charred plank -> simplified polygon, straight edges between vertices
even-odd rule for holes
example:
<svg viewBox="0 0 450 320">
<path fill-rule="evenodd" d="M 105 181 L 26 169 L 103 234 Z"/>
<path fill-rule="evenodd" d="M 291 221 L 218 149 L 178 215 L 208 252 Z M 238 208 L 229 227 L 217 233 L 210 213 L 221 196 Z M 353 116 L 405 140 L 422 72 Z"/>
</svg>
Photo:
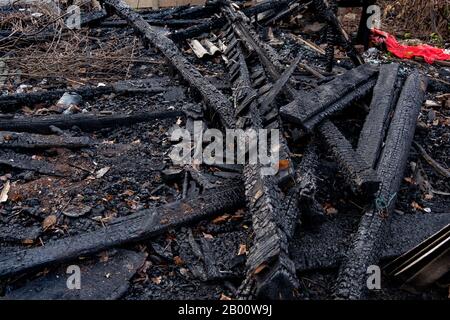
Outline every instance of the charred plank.
<svg viewBox="0 0 450 320">
<path fill-rule="evenodd" d="M 112 128 L 122 126 L 128 126 L 139 123 L 153 121 L 157 119 L 166 119 L 184 116 L 184 111 L 170 110 L 172 111 L 152 112 L 140 112 L 128 115 L 120 114 L 113 115 L 91 114 L 84 114 L 62 115 L 35 117 L 25 117 L 6 119 L 0 119 L 0 130 L 21 132 L 44 133 L 52 133 L 51 126 L 64 130 L 73 128 L 75 126 L 87 132 L 104 128 Z"/>
<path fill-rule="evenodd" d="M 10 151 L 2 150 L 0 153 L 0 165 L 2 165 L 22 170 L 34 171 L 42 174 L 54 176 L 65 177 L 71 174 L 67 169 L 67 167 L 61 167 L 59 166 L 44 160 L 36 160 L 29 156 L 20 154 Z"/>
<path fill-rule="evenodd" d="M 402 180 L 413 138 L 418 117 L 427 87 L 427 79 L 415 70 L 408 76 L 399 98 L 388 132 L 384 148 L 377 166 L 377 173 L 381 180 L 381 186 L 377 196 L 375 205 L 364 213 L 352 243 L 346 254 L 346 258 L 341 266 L 337 284 L 336 296 L 351 299 L 361 299 L 366 293 L 366 273 L 368 265 L 377 264 L 380 257 L 380 249 L 386 244 L 386 233 L 395 204 L 395 200 Z"/>
<path fill-rule="evenodd" d="M 345 176 L 353 191 L 370 197 L 377 192 L 380 185 L 379 179 L 376 173 L 354 149 L 348 140 L 343 135 L 335 125 L 329 121 L 324 121 L 324 123 L 319 126 L 318 130 L 321 136 L 322 136 Z"/>
<path fill-rule="evenodd" d="M 26 105 L 28 106 L 32 106 L 39 103 L 46 103 L 54 101 L 60 98 L 66 92 L 76 93 L 86 99 L 89 99 L 103 95 L 114 93 L 119 94 L 135 93 L 155 94 L 167 91 L 171 88 L 165 87 L 159 87 L 139 88 L 124 84 L 122 83 L 98 87 L 86 86 L 74 89 L 60 89 L 45 91 L 41 91 L 0 96 L 0 111 L 5 112 L 10 112 L 15 111 Z"/>
<path fill-rule="evenodd" d="M 20 148 L 25 149 L 48 148 L 57 148 L 61 147 L 66 148 L 80 148 L 89 146 L 93 145 L 93 141 L 86 137 L 71 137 L 67 136 L 45 135 L 0 131 L 0 148 Z"/>
<path fill-rule="evenodd" d="M 253 228 L 255 237 L 254 242 L 250 249 L 246 265 L 246 277 L 238 291 L 238 296 L 243 299 L 252 298 L 268 298 L 275 299 L 292 298 L 295 290 L 298 286 L 294 265 L 289 257 L 288 242 L 293 232 L 294 219 L 298 216 L 295 208 L 289 207 L 284 203 L 284 196 L 278 186 L 278 180 L 275 175 L 271 175 L 267 168 L 259 164 L 249 164 L 244 165 L 244 177 L 245 193 L 249 210 L 252 217 Z M 239 43 L 235 49 L 237 53 L 239 68 L 239 75 L 233 86 L 236 95 L 252 96 L 256 94 L 242 47 Z M 247 108 L 238 108 L 246 110 L 245 115 L 249 117 L 251 122 L 250 128 L 254 130 L 264 128 L 264 122 L 261 114 L 260 105 L 258 99 L 253 99 Z M 245 97 L 241 102 L 245 104 Z M 230 7 L 223 10 L 232 10 Z"/>
<path fill-rule="evenodd" d="M 393 63 L 391 64 L 387 64 L 380 67 L 380 73 L 376 84 L 373 91 L 373 95 L 369 113 L 362 129 L 358 143 L 357 151 L 370 166 L 374 167 L 376 165 L 385 136 L 386 131 L 389 124 L 388 118 L 390 113 L 396 102 L 396 85 L 399 67 L 398 63 Z"/>
<path fill-rule="evenodd" d="M 117 219 L 104 228 L 94 231 L 49 242 L 44 246 L 7 253 L 0 258 L 0 277 L 8 276 L 57 264 L 128 243 L 134 242 L 156 236 L 167 230 L 199 221 L 238 207 L 244 203 L 244 199 L 242 187 L 225 187 L 195 198 L 178 201 L 153 209 L 149 209 L 138 212 L 130 216 Z"/>
<path fill-rule="evenodd" d="M 308 131 L 313 130 L 316 125 L 325 119 L 337 112 L 342 110 L 363 97 L 372 89 L 376 81 L 377 69 L 370 65 L 366 64 L 349 71 L 329 82 L 318 87 L 314 90 L 303 95 L 298 96 L 296 100 L 280 108 L 281 116 L 288 121 L 300 124 Z"/>
</svg>

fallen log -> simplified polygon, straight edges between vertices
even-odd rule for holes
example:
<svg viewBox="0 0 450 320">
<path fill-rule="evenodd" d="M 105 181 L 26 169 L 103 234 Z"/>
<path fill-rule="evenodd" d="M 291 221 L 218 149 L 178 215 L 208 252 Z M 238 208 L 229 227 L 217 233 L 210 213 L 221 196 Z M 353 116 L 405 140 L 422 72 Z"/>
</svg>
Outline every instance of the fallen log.
<svg viewBox="0 0 450 320">
<path fill-rule="evenodd" d="M 156 94 L 170 90 L 170 87 L 156 87 L 144 88 L 136 87 L 122 82 L 117 84 L 96 87 L 86 86 L 74 89 L 60 89 L 45 91 L 41 91 L 8 95 L 0 95 L 0 112 L 11 112 L 19 110 L 22 106 L 32 106 L 39 103 L 50 103 L 59 99 L 66 92 L 76 93 L 86 99 L 90 99 L 99 96 L 113 93 L 118 94 L 143 93 L 148 94 Z"/>
<path fill-rule="evenodd" d="M 376 173 L 352 147 L 350 143 L 342 134 L 334 124 L 327 120 L 322 123 L 319 127 L 318 130 L 338 164 L 347 181 L 350 185 L 355 193 L 361 194 L 370 197 L 379 190 L 380 182 Z"/>
<path fill-rule="evenodd" d="M 42 135 L 23 133 L 10 132 L 4 131 L 0 131 L 0 148 L 20 148 L 25 149 L 48 148 L 80 148 L 89 146 L 93 145 L 93 141 L 87 137 L 72 137 L 66 136 L 46 135 Z"/>
<path fill-rule="evenodd" d="M 371 167 L 375 167 L 380 153 L 385 136 L 386 131 L 389 125 L 389 116 L 396 102 L 397 93 L 396 89 L 396 85 L 399 67 L 398 63 L 393 63 L 380 66 L 380 73 L 376 84 L 373 91 L 373 95 L 369 113 L 366 119 L 359 138 L 357 151 Z"/>
<path fill-rule="evenodd" d="M 188 83 L 200 93 L 205 103 L 211 111 L 211 116 L 219 116 L 219 121 L 224 128 L 234 128 L 234 123 L 231 102 L 217 89 L 201 75 L 199 71 L 184 57 L 179 49 L 169 38 L 155 30 L 136 12 L 132 9 L 122 0 L 99 0 L 119 16 L 124 19 L 147 41 L 158 49 L 170 62 L 179 72 Z"/>
<path fill-rule="evenodd" d="M 294 101 L 280 108 L 281 116 L 288 121 L 302 125 L 303 128 L 309 131 L 313 130 L 316 125 L 337 112 L 342 110 L 363 97 L 372 89 L 376 81 L 377 69 L 368 64 L 365 64 L 351 70 L 329 82 L 318 87 L 312 91 L 297 97 Z"/>
<path fill-rule="evenodd" d="M 72 260 L 82 256 L 85 256 L 114 247 L 156 236 L 170 229 L 189 224 L 235 209 L 244 204 L 244 193 L 241 186 L 235 187 L 225 187 L 195 198 L 178 201 L 153 209 L 147 209 L 126 217 L 116 219 L 105 227 L 98 230 L 49 242 L 45 246 L 6 253 L 0 257 L 0 277 L 9 276 Z"/>
<path fill-rule="evenodd" d="M 427 87 L 427 79 L 416 70 L 409 75 L 401 92 L 388 132 L 380 160 L 377 165 L 377 173 L 381 180 L 381 186 L 376 198 L 374 207 L 365 212 L 362 218 L 357 231 L 354 236 L 352 243 L 346 254 L 346 258 L 341 266 L 335 292 L 337 297 L 352 299 L 360 299 L 367 293 L 366 274 L 368 266 L 378 263 L 380 256 L 380 249 L 386 244 L 386 231 L 390 221 L 390 217 L 394 208 L 397 195 L 402 180 L 413 138 L 418 117 Z"/>
<path fill-rule="evenodd" d="M 18 169 L 25 170 L 34 171 L 42 174 L 61 177 L 65 177 L 70 175 L 70 172 L 68 172 L 67 167 L 62 168 L 47 161 L 41 160 L 37 160 L 33 159 L 29 156 L 24 155 L 9 151 L 1 150 L 0 153 L 0 165 L 2 165 Z"/>
<path fill-rule="evenodd" d="M 21 132 L 44 133 L 52 133 L 52 127 L 56 127 L 63 130 L 72 128 L 75 126 L 87 132 L 104 128 L 113 128 L 121 126 L 127 126 L 139 123 L 152 121 L 158 119 L 167 119 L 185 116 L 183 111 L 171 110 L 172 111 L 152 112 L 142 112 L 126 115 L 121 114 L 117 115 L 108 115 L 84 114 L 62 115 L 35 117 L 25 117 L 6 119 L 0 119 L 0 130 Z"/>
</svg>

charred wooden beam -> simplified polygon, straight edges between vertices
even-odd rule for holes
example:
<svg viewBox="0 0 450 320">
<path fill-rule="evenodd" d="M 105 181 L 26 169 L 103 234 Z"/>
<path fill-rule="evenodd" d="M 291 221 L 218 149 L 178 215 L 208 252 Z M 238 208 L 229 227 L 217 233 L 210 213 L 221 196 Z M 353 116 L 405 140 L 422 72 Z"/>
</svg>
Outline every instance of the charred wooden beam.
<svg viewBox="0 0 450 320">
<path fill-rule="evenodd" d="M 376 173 L 354 149 L 348 140 L 346 139 L 335 125 L 329 121 L 324 121 L 324 123 L 319 126 L 318 130 L 320 134 L 324 139 L 331 152 L 335 158 L 343 174 L 355 193 L 363 194 L 370 197 L 377 192 L 380 185 L 379 179 Z"/>
<path fill-rule="evenodd" d="M 184 111 L 170 110 L 172 111 L 152 112 L 142 112 L 126 115 L 121 114 L 115 115 L 106 115 L 84 114 L 62 115 L 35 117 L 26 117 L 7 119 L 0 119 L 0 130 L 21 132 L 44 133 L 52 133 L 51 127 L 56 127 L 60 129 L 70 129 L 75 126 L 84 131 L 91 131 L 106 128 L 112 128 L 122 126 L 127 126 L 139 123 L 153 121 L 157 119 L 163 119 L 174 118 L 184 116 Z"/>
<path fill-rule="evenodd" d="M 56 148 L 60 147 L 69 148 L 80 148 L 89 146 L 93 144 L 90 138 L 84 137 L 71 137 L 65 136 L 47 135 L 43 135 L 24 133 L 8 132 L 4 131 L 0 131 L 0 148 L 20 148 L 24 149 L 47 148 Z"/>
<path fill-rule="evenodd" d="M 293 262 L 289 258 L 288 246 L 289 240 L 293 233 L 292 227 L 297 216 L 295 208 L 287 206 L 284 200 L 284 196 L 278 186 L 278 180 L 275 175 L 269 173 L 263 165 L 247 163 L 244 167 L 244 181 L 247 204 L 252 218 L 254 234 L 254 243 L 250 249 L 246 265 L 246 278 L 239 288 L 238 296 L 244 299 L 257 297 L 258 298 L 281 299 L 292 298 L 298 285 Z M 251 125 L 246 128 L 256 130 L 264 128 L 264 121 L 261 111 L 261 105 L 256 97 L 257 93 L 252 82 L 250 72 L 241 46 L 238 42 L 229 54 L 237 57 L 236 62 L 238 74 L 233 84 L 233 88 L 236 94 L 238 103 L 238 109 L 245 111 L 238 114 L 250 118 Z M 248 97 L 254 97 L 246 108 L 241 105 L 247 103 Z M 223 10 L 233 10 L 229 6 Z M 262 74 L 253 78 L 260 78 Z"/>
<path fill-rule="evenodd" d="M 324 221 L 325 219 L 325 214 L 322 206 L 317 201 L 315 197 L 318 187 L 317 183 L 318 183 L 317 171 L 319 163 L 319 159 L 315 142 L 309 145 L 296 171 L 295 177 L 296 183 L 296 188 L 293 189 L 297 199 L 297 203 L 302 220 L 311 225 L 315 225 Z"/>
<path fill-rule="evenodd" d="M 288 121 L 300 124 L 308 131 L 313 130 L 317 124 L 337 112 L 342 110 L 363 97 L 374 87 L 376 81 L 377 69 L 370 65 L 366 64 L 351 70 L 329 82 L 318 87 L 312 91 L 300 96 L 294 101 L 280 108 L 281 116 Z"/>
<path fill-rule="evenodd" d="M 408 76 L 399 98 L 389 129 L 381 157 L 377 165 L 377 173 L 381 180 L 381 186 L 376 198 L 374 207 L 365 212 L 362 218 L 357 231 L 354 236 L 352 243 L 346 254 L 346 258 L 341 266 L 336 289 L 336 296 L 351 299 L 361 299 L 367 292 L 366 279 L 366 274 L 368 266 L 378 263 L 380 256 L 380 249 L 386 244 L 386 233 L 396 201 L 397 194 L 402 180 L 413 138 L 418 117 L 427 87 L 427 79 L 415 71 Z"/>
<path fill-rule="evenodd" d="M 333 28 L 335 33 L 337 36 L 338 43 L 339 43 L 356 66 L 364 64 L 364 60 L 357 52 L 353 46 L 350 38 L 343 28 L 332 8 L 328 6 L 325 0 L 313 0 L 313 3 L 319 15 Z"/>
<path fill-rule="evenodd" d="M 130 25 L 147 41 L 158 49 L 170 62 L 178 71 L 182 76 L 201 96 L 213 115 L 217 115 L 222 126 L 226 128 L 234 128 L 234 123 L 231 102 L 216 88 L 200 74 L 200 73 L 182 54 L 174 42 L 161 33 L 154 29 L 136 12 L 132 9 L 122 0 L 99 0 L 112 10 L 122 18 L 127 20 Z"/>
<path fill-rule="evenodd" d="M 389 125 L 389 116 L 396 102 L 396 84 L 398 75 L 399 65 L 395 63 L 381 66 L 378 79 L 373 91 L 373 95 L 369 113 L 362 129 L 358 143 L 357 151 L 371 167 L 375 167 L 380 153 L 385 136 L 386 131 Z"/>
<path fill-rule="evenodd" d="M 39 103 L 50 103 L 60 98 L 66 92 L 76 93 L 86 99 L 89 99 L 103 95 L 112 93 L 121 94 L 143 93 L 148 94 L 156 94 L 170 90 L 170 87 L 155 87 L 141 88 L 132 86 L 125 83 L 115 83 L 117 84 L 96 87 L 90 86 L 85 86 L 74 89 L 60 89 L 45 91 L 41 91 L 8 95 L 0 95 L 0 112 L 12 112 L 17 110 L 26 105 L 28 106 L 32 106 Z"/>
<path fill-rule="evenodd" d="M 244 203 L 244 199 L 242 187 L 235 187 L 226 187 L 202 195 L 198 197 L 175 202 L 153 209 L 149 209 L 138 212 L 130 216 L 117 219 L 105 227 L 98 230 L 49 242 L 45 246 L 11 252 L 0 256 L 0 278 L 37 269 L 75 259 L 81 256 L 85 256 L 114 247 L 156 236 L 170 229 L 189 224 L 238 208 Z"/>
<path fill-rule="evenodd" d="M 44 160 L 38 160 L 32 159 L 32 157 L 21 154 L 16 153 L 11 151 L 1 150 L 0 153 L 0 165 L 6 166 L 22 170 L 34 171 L 42 174 L 54 176 L 63 177 L 69 176 L 72 172 L 68 172 L 67 167 L 62 167 L 49 162 Z"/>
</svg>

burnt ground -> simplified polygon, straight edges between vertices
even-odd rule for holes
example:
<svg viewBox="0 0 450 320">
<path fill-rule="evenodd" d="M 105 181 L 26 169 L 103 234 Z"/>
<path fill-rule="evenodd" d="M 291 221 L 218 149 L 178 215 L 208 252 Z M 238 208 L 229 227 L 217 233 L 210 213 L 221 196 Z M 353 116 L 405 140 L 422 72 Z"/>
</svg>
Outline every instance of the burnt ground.
<svg viewBox="0 0 450 320">
<path fill-rule="evenodd" d="M 57 164 L 70 174 L 66 177 L 53 177 L 32 172 L 1 167 L 0 173 L 2 184 L 10 180 L 11 187 L 7 202 L 0 205 L 0 252 L 45 245 L 49 241 L 105 227 L 114 218 L 131 215 L 139 210 L 150 208 L 181 199 L 182 194 L 183 174 L 168 174 L 166 170 L 173 168 L 167 153 L 171 150 L 170 131 L 176 120 L 163 120 L 113 129 L 102 129 L 88 134 L 74 127 L 64 133 L 74 136 L 88 136 L 98 143 L 93 147 L 71 150 L 60 148 L 28 152 L 30 156 Z M 131 278 L 129 287 L 123 292 L 122 299 L 222 299 L 233 296 L 242 279 L 246 255 L 237 255 L 241 247 L 250 248 L 252 228 L 251 219 L 244 207 L 235 212 L 225 212 L 217 218 L 184 228 L 171 231 L 156 238 L 128 245 L 121 248 L 143 254 L 145 261 Z M 81 107 L 89 112 L 129 113 L 137 111 L 179 110 L 187 105 L 202 104 L 199 99 L 171 68 L 161 55 L 150 49 L 141 48 L 141 55 L 158 62 L 154 64 L 135 63 L 130 70 L 129 79 L 149 79 L 152 84 L 177 88 L 160 94 L 148 95 L 119 96 L 113 94 L 86 101 Z M 449 68 L 402 61 L 402 69 L 406 74 L 413 66 L 422 69 L 433 79 L 426 99 L 438 104 L 423 106 L 414 140 L 426 150 L 431 157 L 446 167 L 450 168 L 450 95 L 450 74 Z M 415 215 L 430 216 L 450 213 L 450 183 L 440 175 L 412 148 L 396 206 L 395 215 Z M 346 185 L 333 160 L 322 151 L 320 166 L 320 186 L 317 199 L 327 212 L 327 220 L 332 221 L 349 218 L 344 230 L 344 246 L 355 229 L 366 203 L 354 195 Z M 299 272 L 300 287 L 298 299 L 326 299 L 331 297 L 337 269 L 332 267 L 325 270 L 312 270 Z M 213 255 L 225 274 L 222 279 L 204 281 L 195 270 L 195 264 L 186 246 L 190 234 L 197 239 L 205 239 L 213 249 Z M 286 61 L 303 51 L 303 61 L 324 71 L 324 59 L 285 35 L 289 30 L 280 29 L 275 35 L 280 43 L 274 46 Z M 398 289 L 398 285 L 385 279 L 382 291 L 374 294 L 373 299 L 447 299 L 448 288 L 433 287 L 423 292 L 413 293 Z M 201 73 L 226 92 L 227 75 L 220 56 L 199 60 L 184 43 L 184 55 L 197 66 Z M 23 276 L 17 276 L 0 282 L 0 296 L 6 296 L 55 271 L 57 266 Z M 336 122 L 348 137 L 355 137 L 362 127 L 365 111 L 353 105 L 354 112 L 345 111 L 345 117 L 336 116 Z M 305 74 L 294 74 L 297 87 L 305 90 L 317 86 L 317 80 Z M 295 128 L 288 126 L 295 160 L 300 160 L 305 141 L 295 139 Z M 47 113 L 52 104 L 44 104 L 34 108 L 25 107 L 18 113 L 27 117 Z M 86 264 L 115 258 L 115 250 L 78 261 Z M 22 79 L 17 82 L 11 79 L 7 86 L 11 94 L 21 83 L 39 87 L 40 82 L 34 79 Z M 311 227 L 307 225 L 298 229 L 298 236 L 320 233 L 321 226 Z M 335 70 L 342 71 L 351 64 L 344 57 Z M 385 63 L 393 59 L 380 53 L 373 59 Z M 203 171 L 213 175 L 219 170 L 205 167 Z M 48 216 L 55 216 L 56 220 L 49 224 Z M 130 42 L 135 36 L 129 35 L 123 38 Z M 180 118 L 177 124 L 184 125 L 186 119 Z M 60 87 L 61 83 L 54 82 L 53 87 Z M 99 171 L 107 172 L 99 178 Z M 46 88 L 52 87 L 51 79 Z"/>
</svg>

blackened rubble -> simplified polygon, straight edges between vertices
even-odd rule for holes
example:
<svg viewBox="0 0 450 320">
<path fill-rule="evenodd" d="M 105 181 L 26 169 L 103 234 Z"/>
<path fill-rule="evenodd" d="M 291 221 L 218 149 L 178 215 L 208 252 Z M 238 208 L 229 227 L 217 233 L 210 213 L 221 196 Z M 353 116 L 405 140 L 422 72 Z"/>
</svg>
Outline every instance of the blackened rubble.
<svg viewBox="0 0 450 320">
<path fill-rule="evenodd" d="M 241 1 L 207 1 L 207 5 L 136 11 L 123 0 L 100 0 L 99 5 L 85 10 L 81 30 L 68 31 L 53 23 L 30 22 L 29 29 L 17 30 L 11 19 L 0 25 L 0 182 L 0 297 L 7 299 L 246 299 L 361 298 L 408 297 L 394 281 L 378 292 L 370 292 L 365 284 L 368 266 L 383 265 L 401 255 L 449 224 L 450 188 L 448 182 L 450 96 L 444 71 L 426 65 L 387 60 L 380 55 L 375 59 L 362 53 L 357 46 L 369 48 L 369 31 L 361 18 L 356 36 L 346 32 L 337 16 L 338 6 L 366 7 L 376 1 L 268 0 L 250 6 Z M 172 132 L 181 127 L 194 134 L 199 120 L 201 129 L 277 129 L 281 132 L 276 175 L 265 175 L 261 164 L 176 164 L 169 155 L 177 141 L 171 141 Z M 78 53 L 75 70 L 68 65 L 30 62 L 13 65 L 17 58 L 28 56 L 31 47 L 46 53 L 69 49 Z M 78 265 L 86 274 L 88 290 L 79 295 L 65 292 L 64 272 L 69 265 Z M 222 52 L 197 58 L 188 42 L 198 39 L 198 44 L 213 43 Z M 28 13 L 5 5 L 0 12 L 5 17 L 27 21 L 27 14 L 40 9 L 30 4 Z M 299 27 L 298 21 L 310 19 L 323 26 L 310 34 Z M 426 288 L 425 298 L 446 298 L 446 289 Z M 77 98 L 66 105 L 58 100 L 66 94 Z M 28 36 L 38 27 L 39 40 Z M 188 144 L 193 153 L 199 145 Z M 80 36 L 75 45 L 73 32 Z"/>
</svg>

